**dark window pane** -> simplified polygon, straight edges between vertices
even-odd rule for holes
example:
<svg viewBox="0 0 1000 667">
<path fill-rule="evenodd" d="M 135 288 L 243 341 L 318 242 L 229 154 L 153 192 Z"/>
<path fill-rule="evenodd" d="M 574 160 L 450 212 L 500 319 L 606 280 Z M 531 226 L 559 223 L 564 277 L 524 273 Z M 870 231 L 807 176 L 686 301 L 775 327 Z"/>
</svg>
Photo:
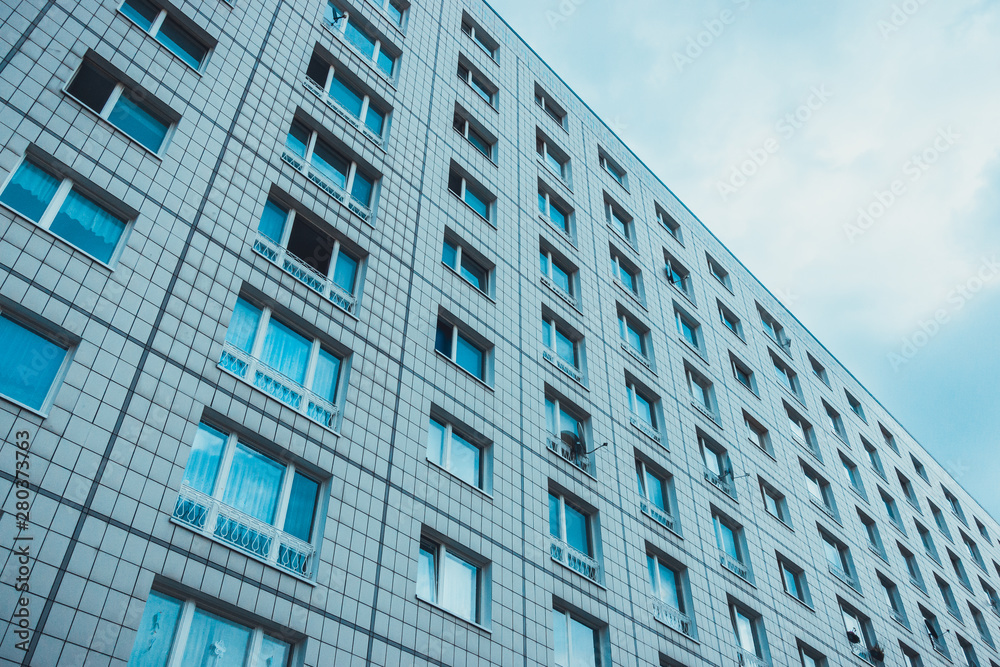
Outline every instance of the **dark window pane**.
<svg viewBox="0 0 1000 667">
<path fill-rule="evenodd" d="M 329 69 L 329 65 L 315 53 L 311 57 L 307 69 L 307 77 L 319 84 L 321 87 L 325 85 Z"/>
<path fill-rule="evenodd" d="M 145 30 L 149 31 L 160 10 L 146 0 L 127 0 L 121 7 L 120 11 L 130 19 Z"/>
<path fill-rule="evenodd" d="M 486 291 L 487 275 L 487 271 L 476 263 L 463 255 L 461 271 L 462 275 L 478 289 L 484 292 Z"/>
<path fill-rule="evenodd" d="M 457 258 L 457 250 L 456 246 L 449 242 L 445 241 L 443 249 L 442 261 L 452 268 L 456 268 Z"/>
<path fill-rule="evenodd" d="M 115 86 L 115 81 L 98 70 L 91 64 L 85 61 L 67 89 L 69 93 L 96 112 L 101 113 Z"/>
<path fill-rule="evenodd" d="M 450 358 L 451 356 L 451 343 L 453 331 L 453 326 L 442 320 L 438 321 L 435 344 L 435 349 Z"/>
<path fill-rule="evenodd" d="M 310 539 L 319 487 L 318 483 L 296 472 L 294 477 L 285 520 L 283 531 L 306 542 Z"/>
<path fill-rule="evenodd" d="M 161 25 L 156 37 L 161 42 L 176 55 L 193 68 L 198 69 L 207 53 L 207 48 L 177 22 L 168 16 Z"/>
<path fill-rule="evenodd" d="M 300 216 L 296 216 L 289 237 L 287 247 L 289 252 L 319 273 L 325 276 L 328 272 L 333 248 L 333 239 L 329 236 L 307 222 Z"/>
</svg>

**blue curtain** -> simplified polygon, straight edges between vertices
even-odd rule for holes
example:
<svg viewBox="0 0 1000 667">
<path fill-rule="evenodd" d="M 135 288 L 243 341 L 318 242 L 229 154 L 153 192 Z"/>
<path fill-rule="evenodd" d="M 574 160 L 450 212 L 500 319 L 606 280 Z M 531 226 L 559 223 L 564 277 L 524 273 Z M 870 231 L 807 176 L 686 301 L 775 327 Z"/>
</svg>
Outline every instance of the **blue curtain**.
<svg viewBox="0 0 1000 667">
<path fill-rule="evenodd" d="M 110 213 L 91 200 L 71 189 L 51 225 L 50 231 L 92 256 L 106 263 L 110 262 L 127 223 Z"/>
<path fill-rule="evenodd" d="M 60 184 L 60 180 L 28 162 L 23 162 L 0 195 L 0 201 L 34 222 L 38 222 L 55 194 Z"/>
</svg>

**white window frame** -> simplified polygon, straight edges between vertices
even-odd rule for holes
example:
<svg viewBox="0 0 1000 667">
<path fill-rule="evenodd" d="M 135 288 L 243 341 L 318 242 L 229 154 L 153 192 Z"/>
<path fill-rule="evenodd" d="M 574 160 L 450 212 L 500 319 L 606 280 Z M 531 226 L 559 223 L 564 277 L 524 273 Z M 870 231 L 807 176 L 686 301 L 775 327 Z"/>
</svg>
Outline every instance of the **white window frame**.
<svg viewBox="0 0 1000 667">
<path fill-rule="evenodd" d="M 552 101 L 551 97 L 536 83 L 535 96 L 535 103 L 561 128 L 565 131 L 568 131 L 567 124 L 568 116 L 568 112 L 564 110 L 562 106 L 557 103 Z"/>
<path fill-rule="evenodd" d="M 562 260 L 557 260 L 552 250 L 540 246 L 539 251 L 540 256 L 544 255 L 546 258 L 546 269 L 541 275 L 548 281 L 547 286 L 568 301 L 575 307 L 577 307 L 577 293 L 576 279 L 579 270 L 568 271 L 564 268 L 565 264 Z M 566 274 L 569 291 L 565 292 L 556 282 L 554 278 L 554 267 L 558 267 L 562 273 Z"/>
<path fill-rule="evenodd" d="M 766 645 L 763 635 L 764 631 L 762 620 L 759 615 L 753 615 L 734 602 L 730 602 L 730 618 L 734 631 L 737 646 L 742 653 L 756 656 L 759 665 L 767 664 Z M 743 639 L 740 635 L 738 618 L 745 618 L 749 623 L 754 645 L 752 649 L 743 644 Z"/>
<path fill-rule="evenodd" d="M 634 218 L 625 213 L 623 209 L 607 198 L 605 200 L 605 214 L 607 226 L 618 236 L 634 247 L 636 243 L 635 236 L 635 223 Z M 624 232 L 617 226 L 619 221 Z"/>
<path fill-rule="evenodd" d="M 619 309 L 618 315 L 619 325 L 619 334 L 623 343 L 631 349 L 636 354 L 650 362 L 651 360 L 651 349 L 650 334 L 649 330 L 640 330 L 637 325 L 632 324 L 636 321 L 623 310 Z M 637 349 L 632 344 L 628 335 L 629 331 L 639 338 L 641 348 Z"/>
<path fill-rule="evenodd" d="M 796 565 L 785 557 L 778 555 L 777 559 L 784 592 L 804 604 L 811 607 L 811 599 L 804 569 Z M 797 595 L 789 591 L 786 577 L 786 573 L 791 576 L 798 594 Z"/>
<path fill-rule="evenodd" d="M 318 56 L 327 66 L 327 75 L 324 82 L 317 82 L 321 87 L 327 99 L 336 104 L 336 107 L 359 122 L 363 133 L 377 136 L 380 142 L 385 139 L 389 125 L 390 117 L 390 112 L 375 108 L 381 105 L 372 105 L 372 99 L 370 94 L 354 83 L 341 78 L 341 82 L 355 93 L 359 93 L 362 98 L 362 107 L 359 115 L 355 116 L 341 105 L 331 94 L 332 83 L 339 76 L 338 67 L 328 62 L 322 56 Z M 382 133 L 375 133 L 366 123 L 368 112 L 374 108 L 383 115 Z M 318 57 L 315 53 L 313 57 Z"/>
<path fill-rule="evenodd" d="M 851 410 L 854 414 L 864 422 L 867 423 L 867 418 L 862 403 L 848 391 L 845 388 L 845 396 Z"/>
<path fill-rule="evenodd" d="M 546 348 L 558 359 L 569 365 L 578 372 L 582 374 L 584 364 L 583 341 L 576 333 L 570 331 L 551 315 L 543 313 L 543 333 L 548 334 L 542 338 L 549 338 L 543 342 Z M 570 362 L 560 356 L 557 350 L 557 338 L 559 334 L 573 343 L 574 360 Z"/>
<path fill-rule="evenodd" d="M 483 621 L 486 611 L 486 605 L 488 586 L 486 567 L 480 563 L 472 560 L 466 555 L 458 550 L 451 548 L 442 541 L 424 535 L 420 540 L 418 547 L 418 559 L 420 551 L 432 551 L 424 547 L 433 547 L 434 563 L 434 581 L 430 582 L 433 589 L 433 599 L 428 599 L 418 593 L 417 598 L 456 617 L 460 618 L 480 627 L 485 627 Z M 444 599 L 444 592 L 447 585 L 441 567 L 446 561 L 449 555 L 476 569 L 476 599 L 473 612 L 475 618 L 467 618 L 443 605 L 440 601 Z"/>
<path fill-rule="evenodd" d="M 880 456 L 876 447 L 865 439 L 862 437 L 862 443 L 868 457 L 870 467 L 882 478 L 886 479 Z"/>
<path fill-rule="evenodd" d="M 438 463 L 432 460 L 428 452 L 426 457 L 428 462 L 447 472 L 457 479 L 485 493 L 489 493 L 488 474 L 489 476 L 488 446 L 481 443 L 480 438 L 467 436 L 462 432 L 456 433 L 452 421 L 430 414 L 429 421 L 435 422 L 444 428 L 442 448 L 442 461 Z M 452 443 L 455 436 L 459 437 L 470 445 L 479 450 L 478 483 L 470 483 L 459 477 L 453 472 L 451 462 Z"/>
<path fill-rule="evenodd" d="M 717 303 L 720 320 L 726 329 L 736 336 L 740 340 L 745 343 L 741 320 L 735 313 L 721 302 L 717 300 Z M 732 322 L 732 327 L 730 324 L 730 317 Z"/>
<path fill-rule="evenodd" d="M 123 0 L 118 6 L 118 11 L 124 18 L 154 39 L 187 67 L 199 73 L 203 70 L 213 50 L 212 46 L 205 43 L 202 38 L 194 33 L 175 18 L 173 19 L 189 38 L 201 45 L 205 50 L 205 55 L 199 63 L 198 67 L 194 67 L 178 54 L 166 43 L 159 38 L 161 28 L 165 20 L 170 13 L 164 8 L 153 2 L 149 3 L 160 11 L 148 29 L 144 28 L 133 20 L 123 11 L 122 7 L 127 4 L 127 0 Z"/>
<path fill-rule="evenodd" d="M 826 509 L 832 518 L 836 518 L 838 515 L 831 485 L 828 481 L 810 468 L 803 466 L 803 471 L 808 481 L 808 487 L 810 500 L 821 503 L 822 507 Z M 818 498 L 813 490 L 815 488 L 819 493 Z"/>
<path fill-rule="evenodd" d="M 748 438 L 752 444 L 771 456 L 771 446 L 769 430 L 757 420 L 744 411 L 744 424 L 748 432 Z M 756 428 L 753 423 L 757 424 Z"/>
<path fill-rule="evenodd" d="M 841 416 L 837 411 L 824 401 L 820 401 L 823 405 L 829 429 L 837 438 L 846 443 L 848 442 L 847 432 Z"/>
<path fill-rule="evenodd" d="M 676 327 L 681 341 L 696 351 L 700 356 L 704 356 L 704 351 L 705 341 L 703 333 L 703 329 L 700 323 L 677 307 L 674 310 Z M 687 338 L 684 331 L 685 327 L 690 330 L 694 341 Z"/>
<path fill-rule="evenodd" d="M 847 476 L 850 487 L 855 491 L 863 498 L 867 498 L 866 492 L 864 488 L 863 482 L 856 464 L 840 452 L 839 457 L 843 468 Z"/>
<path fill-rule="evenodd" d="M 803 399 L 802 397 L 801 386 L 798 381 L 797 373 L 781 360 L 771 351 L 770 355 L 775 373 L 782 380 L 778 383 L 796 398 L 801 403 Z"/>
<path fill-rule="evenodd" d="M 655 209 L 658 222 L 665 228 L 672 238 L 683 246 L 681 227 L 677 221 L 656 203 Z"/>
<path fill-rule="evenodd" d="M 724 287 L 730 292 L 733 292 L 732 284 L 729 272 L 723 268 L 719 262 L 706 253 L 706 258 L 711 275 Z"/>
<path fill-rule="evenodd" d="M 690 623 L 688 595 L 688 584 L 687 569 L 678 563 L 666 560 L 654 551 L 647 551 L 647 565 L 652 558 L 652 568 L 650 584 L 653 598 L 657 601 L 671 608 L 673 612 L 678 613 L 683 617 L 681 625 L 685 622 Z M 674 572 L 674 581 L 669 583 L 663 581 L 660 570 L 662 566 Z M 678 605 L 674 607 L 668 600 L 665 594 L 667 587 L 673 588 Z M 682 634 L 690 634 L 682 630 Z"/>
<path fill-rule="evenodd" d="M 730 354 L 731 367 L 734 377 L 740 385 L 752 392 L 755 395 L 759 395 L 754 371 L 745 363 L 732 354 Z M 740 376 L 741 374 L 746 376 L 747 380 L 745 383 Z"/>
<path fill-rule="evenodd" d="M 499 95 L 495 85 L 481 73 L 477 71 L 474 67 L 460 59 L 458 65 L 457 76 L 462 81 L 476 94 L 479 99 L 485 102 L 494 110 L 498 110 L 498 101 Z M 490 88 L 495 89 L 490 92 Z"/>
<path fill-rule="evenodd" d="M 473 183 L 475 187 L 470 190 L 468 186 L 469 179 L 460 172 L 454 169 L 449 172 L 449 180 L 448 191 L 455 196 L 467 207 L 480 218 L 492 225 L 494 224 L 493 218 L 495 217 L 496 202 L 495 198 L 490 199 L 486 198 L 493 196 L 477 183 Z M 486 206 L 488 215 L 484 216 L 471 205 L 466 199 L 466 193 L 472 190 L 479 190 L 487 195 L 481 196 L 472 192 L 477 199 L 481 199 Z M 455 192 L 451 187 L 451 181 L 456 177 L 460 180 L 460 192 Z"/>
<path fill-rule="evenodd" d="M 628 182 L 627 171 L 610 158 L 601 150 L 599 153 L 599 162 L 601 167 L 612 177 L 614 181 L 627 190 L 628 190 Z"/>
<path fill-rule="evenodd" d="M 671 475 L 663 476 L 658 472 L 650 469 L 645 460 L 637 457 L 636 462 L 637 475 L 641 478 L 640 491 L 640 497 L 657 510 L 665 515 L 670 521 L 669 529 L 673 530 L 673 526 L 676 519 L 673 512 L 674 502 L 673 479 Z M 651 476 L 659 481 L 662 490 L 665 507 L 657 505 L 651 497 L 647 482 L 647 476 Z"/>
<path fill-rule="evenodd" d="M 559 177 L 564 183 L 569 184 L 570 180 L 570 159 L 567 157 L 564 161 L 560 161 L 558 157 L 550 151 L 549 145 L 554 143 L 539 132 L 536 136 L 536 152 L 541 161 L 548 169 Z M 559 165 L 559 171 L 555 170 L 552 165 L 552 161 Z M 562 153 L 565 153 L 561 149 L 557 149 Z"/>
<path fill-rule="evenodd" d="M 566 623 L 566 637 L 571 639 L 567 643 L 567 651 L 566 662 L 561 662 L 559 656 L 554 656 L 554 667 L 567 667 L 578 664 L 574 656 L 575 649 L 579 648 L 585 652 L 591 649 L 594 651 L 594 664 L 600 667 L 604 665 L 602 633 L 600 629 L 594 627 L 589 623 L 584 621 L 566 609 L 555 608 L 551 611 L 564 615 Z M 587 644 L 583 647 L 577 647 L 572 640 L 572 625 L 574 621 L 591 630 L 594 636 L 594 642 Z M 552 616 L 553 624 L 558 621 L 554 612 Z M 554 636 L 555 627 L 551 628 Z"/>
<path fill-rule="evenodd" d="M 638 302 L 642 304 L 644 300 L 641 279 L 641 270 L 634 271 L 624 264 L 621 260 L 619 253 L 611 252 L 610 256 L 613 271 L 612 278 L 629 294 Z M 635 289 L 630 288 L 620 277 L 623 270 L 632 277 Z"/>
<path fill-rule="evenodd" d="M 455 249 L 455 266 L 451 266 L 442 256 L 442 263 L 465 281 L 471 285 L 478 291 L 487 296 L 491 296 L 493 281 L 493 272 L 492 268 L 473 258 L 467 260 L 483 271 L 485 285 L 481 289 L 469 280 L 462 272 L 463 262 L 467 254 L 463 243 L 454 239 L 447 234 L 444 239 L 444 244 L 449 245 Z"/>
<path fill-rule="evenodd" d="M 461 30 L 466 35 L 485 53 L 496 62 L 498 53 L 498 47 L 491 47 L 480 34 L 481 32 L 487 35 L 486 40 L 495 43 L 496 41 L 471 20 L 471 17 L 464 17 L 461 23 Z"/>
<path fill-rule="evenodd" d="M 539 187 L 537 194 L 539 198 L 544 198 L 544 210 L 539 212 L 550 226 L 559 232 L 572 243 L 576 244 L 575 223 L 575 212 L 568 205 L 564 204 L 560 201 L 553 201 L 553 197 L 549 190 L 545 188 Z M 553 218 L 551 213 L 553 208 L 563 215 L 566 222 L 566 227 L 559 226 Z"/>
<path fill-rule="evenodd" d="M 450 353 L 446 355 L 435 347 L 435 352 L 442 356 L 469 375 L 487 385 L 490 374 L 491 348 L 482 348 L 482 345 L 463 333 L 459 325 L 439 315 L 437 322 L 435 333 L 443 323 L 451 328 Z M 482 376 L 477 375 L 459 364 L 457 360 L 458 341 L 460 337 L 470 346 L 475 348 L 482 353 Z"/>
<path fill-rule="evenodd" d="M 691 273 L 683 264 L 674 258 L 665 251 L 665 273 L 668 284 L 680 293 L 687 299 L 693 303 L 694 301 L 693 285 Z M 676 273 L 677 278 L 673 277 Z"/>
<path fill-rule="evenodd" d="M 658 433 L 660 429 L 659 406 L 660 401 L 658 398 L 652 399 L 648 398 L 648 392 L 641 388 L 637 389 L 635 382 L 626 378 L 626 390 L 628 405 L 630 413 L 634 416 L 644 425 Z M 647 422 L 638 410 L 638 405 L 637 396 L 649 404 L 652 423 Z"/>
<path fill-rule="evenodd" d="M 734 560 L 745 569 L 747 574 L 746 579 L 750 581 L 750 574 L 751 570 L 748 551 L 745 541 L 745 535 L 743 526 L 736 524 L 731 519 L 725 518 L 717 512 L 713 512 L 713 525 L 719 551 L 726 556 Z M 731 554 L 725 550 L 722 534 L 722 528 L 724 525 L 733 535 L 733 542 L 736 550 L 736 554 Z"/>
<path fill-rule="evenodd" d="M 710 380 L 704 379 L 700 375 L 696 377 L 695 373 L 689 367 L 685 366 L 685 372 L 690 396 L 693 402 L 700 408 L 705 410 L 714 421 L 716 418 L 716 404 L 714 395 L 713 384 Z M 701 391 L 696 392 L 695 387 Z"/>
<path fill-rule="evenodd" d="M 492 141 L 479 130 L 473 127 L 468 117 L 461 113 L 456 111 L 454 115 L 453 124 L 453 129 L 479 152 L 492 162 L 496 162 L 495 156 L 496 150 L 496 141 Z M 488 152 L 483 152 L 476 143 L 470 139 L 470 133 L 475 133 L 488 148 Z M 461 131 L 457 126 L 460 121 L 462 127 Z"/>
<path fill-rule="evenodd" d="M 762 479 L 760 479 L 760 485 L 765 511 L 779 521 L 783 523 L 787 526 L 791 526 L 787 502 L 787 497 L 775 487 Z M 775 508 L 775 512 L 772 512 L 766 498 L 770 498 Z"/>
<path fill-rule="evenodd" d="M 65 379 L 73 360 L 76 349 L 76 345 L 65 336 L 46 327 L 40 326 L 36 323 L 4 307 L 0 304 L 0 316 L 45 340 L 49 343 L 64 350 L 64 357 L 40 406 L 36 407 L 30 406 L 11 396 L 0 394 L 0 399 L 7 401 L 44 418 L 48 416 L 57 395 Z"/>
</svg>

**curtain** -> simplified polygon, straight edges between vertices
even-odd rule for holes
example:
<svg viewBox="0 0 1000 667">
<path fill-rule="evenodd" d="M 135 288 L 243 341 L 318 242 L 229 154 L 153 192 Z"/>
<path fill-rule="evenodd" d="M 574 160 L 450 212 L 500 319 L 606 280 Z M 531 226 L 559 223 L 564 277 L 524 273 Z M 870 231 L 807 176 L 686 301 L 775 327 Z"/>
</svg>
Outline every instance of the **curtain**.
<svg viewBox="0 0 1000 667">
<path fill-rule="evenodd" d="M 450 457 L 450 472 L 469 484 L 480 487 L 480 449 L 459 436 L 453 433 L 451 438 Z"/>
<path fill-rule="evenodd" d="M 661 481 L 647 471 L 646 474 L 646 485 L 649 501 L 662 510 L 667 511 L 667 505 L 666 498 Z"/>
<path fill-rule="evenodd" d="M 239 443 L 235 451 L 222 499 L 222 502 L 268 524 L 273 524 L 275 511 L 284 471 L 284 467 L 271 459 Z"/>
<path fill-rule="evenodd" d="M 264 634 L 261 650 L 257 663 L 259 667 L 286 667 L 289 659 L 291 648 L 289 644 Z"/>
<path fill-rule="evenodd" d="M 299 473 L 295 473 L 290 494 L 283 530 L 288 534 L 307 542 L 310 540 L 315 512 L 318 498 L 319 484 L 315 481 Z"/>
<path fill-rule="evenodd" d="M 180 601 L 153 591 L 149 596 L 137 631 L 128 665 L 128 667 L 163 667 L 167 663 L 182 605 Z"/>
<path fill-rule="evenodd" d="M 476 567 L 458 558 L 450 553 L 446 553 L 444 563 L 442 579 L 444 583 L 442 594 L 441 605 L 446 609 L 468 620 L 476 622 L 477 594 L 477 584 L 478 572 Z"/>
<path fill-rule="evenodd" d="M 259 232 L 268 238 L 276 244 L 280 244 L 283 237 L 283 231 L 288 215 L 288 210 L 269 199 L 268 199 L 265 205 L 258 227 Z"/>
<path fill-rule="evenodd" d="M 57 191 L 61 181 L 32 164 L 25 161 L 20 166 L 0 195 L 0 201 L 34 222 L 38 222 Z"/>
<path fill-rule="evenodd" d="M 0 393 L 34 409 L 41 409 L 58 374 L 66 355 L 66 350 L 1 314 L 0 315 L 0 339 L 3 343 L 0 347 Z"/>
<path fill-rule="evenodd" d="M 151 151 L 157 154 L 166 136 L 169 125 L 157 118 L 148 111 L 129 99 L 127 92 L 123 92 L 108 117 L 110 122 Z"/>
<path fill-rule="evenodd" d="M 268 324 L 261 356 L 261 361 L 271 368 L 279 372 L 300 385 L 304 383 L 312 343 L 302 336 L 294 332 L 286 326 L 272 318 Z"/>
<path fill-rule="evenodd" d="M 126 226 L 125 222 L 75 190 L 71 189 L 50 226 L 50 231 L 94 257 L 106 263 L 110 261 Z"/>
<path fill-rule="evenodd" d="M 251 629 L 224 619 L 196 608 L 192 621 L 183 658 L 181 662 L 185 667 L 244 667 L 248 655 Z"/>
<path fill-rule="evenodd" d="M 209 495 L 213 493 L 219 465 L 227 438 L 225 434 L 203 423 L 199 427 L 189 456 L 183 480 L 183 484 Z"/>
<path fill-rule="evenodd" d="M 430 419 L 427 448 L 427 456 L 429 460 L 438 465 L 443 465 L 444 461 L 444 443 L 446 431 L 446 427 L 434 419 Z"/>
<path fill-rule="evenodd" d="M 312 391 L 319 396 L 331 403 L 335 403 L 341 360 L 325 350 L 321 348 L 318 355 L 316 367 L 312 384 Z"/>
<path fill-rule="evenodd" d="M 241 298 L 236 303 L 227 331 L 225 341 L 246 353 L 251 353 L 255 336 L 261 316 L 261 310 Z"/>
</svg>

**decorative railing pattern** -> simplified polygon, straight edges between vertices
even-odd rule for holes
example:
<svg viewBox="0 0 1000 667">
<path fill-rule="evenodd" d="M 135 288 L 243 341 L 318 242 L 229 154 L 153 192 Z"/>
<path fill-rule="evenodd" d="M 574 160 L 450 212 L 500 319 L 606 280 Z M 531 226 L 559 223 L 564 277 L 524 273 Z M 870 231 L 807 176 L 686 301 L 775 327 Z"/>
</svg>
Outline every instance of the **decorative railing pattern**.
<svg viewBox="0 0 1000 667">
<path fill-rule="evenodd" d="M 582 371 L 573 366 L 557 356 L 555 352 L 548 348 L 543 348 L 542 355 L 545 360 L 577 382 L 582 383 L 583 379 Z"/>
<path fill-rule="evenodd" d="M 659 433 L 650 425 L 634 415 L 630 415 L 630 424 L 644 435 L 657 443 L 660 443 L 661 437 Z"/>
<path fill-rule="evenodd" d="M 810 500 L 812 503 L 814 505 L 832 519 L 837 520 L 837 517 L 833 509 L 828 506 L 825 502 L 819 499 L 814 496 L 810 495 Z"/>
<path fill-rule="evenodd" d="M 743 667 L 770 667 L 769 663 L 752 652 L 741 649 L 739 653 L 739 664 Z"/>
<path fill-rule="evenodd" d="M 330 182 L 317 170 L 297 156 L 287 151 L 282 152 L 281 158 L 286 162 L 307 176 L 310 180 L 340 203 L 348 207 L 350 211 L 365 221 L 370 221 L 371 215 L 371 210 L 367 205 L 363 204 L 352 196 L 344 189 Z"/>
<path fill-rule="evenodd" d="M 218 366 L 225 371 L 276 399 L 313 421 L 328 429 L 333 430 L 339 407 L 313 393 L 262 362 L 239 349 L 227 343 L 224 347 Z"/>
<path fill-rule="evenodd" d="M 253 244 L 253 250 L 313 290 L 326 297 L 335 305 L 349 313 L 353 314 L 357 299 L 328 278 L 259 232 Z"/>
<path fill-rule="evenodd" d="M 574 549 L 565 542 L 553 537 L 550 546 L 550 555 L 552 559 L 596 583 L 600 583 L 600 565 L 595 559 Z"/>
<path fill-rule="evenodd" d="M 223 503 L 218 500 L 185 485 L 181 487 L 172 516 L 174 520 L 211 539 L 227 544 L 269 564 L 279 567 L 298 576 L 307 577 L 311 576 L 315 551 L 314 546 Z"/>
<path fill-rule="evenodd" d="M 726 552 L 724 551 L 720 551 L 720 562 L 722 566 L 744 579 L 749 581 L 749 570 L 746 565 Z"/>
<path fill-rule="evenodd" d="M 852 588 L 857 588 L 856 583 L 853 577 L 849 573 L 845 571 L 843 565 L 838 563 L 828 562 L 828 571 L 838 579 Z"/>
<path fill-rule="evenodd" d="M 692 399 L 690 404 L 694 407 L 702 414 L 714 423 L 718 424 L 717 418 L 713 412 L 703 404 L 696 400 Z"/>
<path fill-rule="evenodd" d="M 540 278 L 541 283 L 554 293 L 561 299 L 574 308 L 578 306 L 577 301 L 574 297 L 567 293 L 560 287 L 558 286 L 546 276 L 542 275 Z"/>
<path fill-rule="evenodd" d="M 304 87 L 317 97 L 353 127 L 363 133 L 365 137 L 377 145 L 381 147 L 384 141 L 383 137 L 372 130 L 366 125 L 362 123 L 360 119 L 341 105 L 325 91 L 315 82 L 307 76 L 304 80 Z"/>
<path fill-rule="evenodd" d="M 622 349 L 632 357 L 648 369 L 652 371 L 652 362 L 643 354 L 625 341 L 620 343 Z"/>
<path fill-rule="evenodd" d="M 642 512 L 646 514 L 659 523 L 670 530 L 674 530 L 674 521 L 673 517 L 654 505 L 645 498 L 641 498 L 640 503 L 640 508 Z"/>
<path fill-rule="evenodd" d="M 652 601 L 653 615 L 656 620 L 681 633 L 690 636 L 691 634 L 691 619 L 685 614 L 661 600 L 654 597 Z"/>
<path fill-rule="evenodd" d="M 713 471 L 705 467 L 703 470 L 704 479 L 711 484 L 716 487 L 724 493 L 735 499 L 736 496 L 735 487 L 730 481 L 726 481 L 730 474 L 727 474 L 720 476 Z"/>
<path fill-rule="evenodd" d="M 554 435 L 549 435 L 546 442 L 547 448 L 583 471 L 589 474 L 591 473 L 590 464 L 590 457 L 586 454 L 574 453 L 569 445 L 562 441 L 562 439 Z"/>
</svg>

